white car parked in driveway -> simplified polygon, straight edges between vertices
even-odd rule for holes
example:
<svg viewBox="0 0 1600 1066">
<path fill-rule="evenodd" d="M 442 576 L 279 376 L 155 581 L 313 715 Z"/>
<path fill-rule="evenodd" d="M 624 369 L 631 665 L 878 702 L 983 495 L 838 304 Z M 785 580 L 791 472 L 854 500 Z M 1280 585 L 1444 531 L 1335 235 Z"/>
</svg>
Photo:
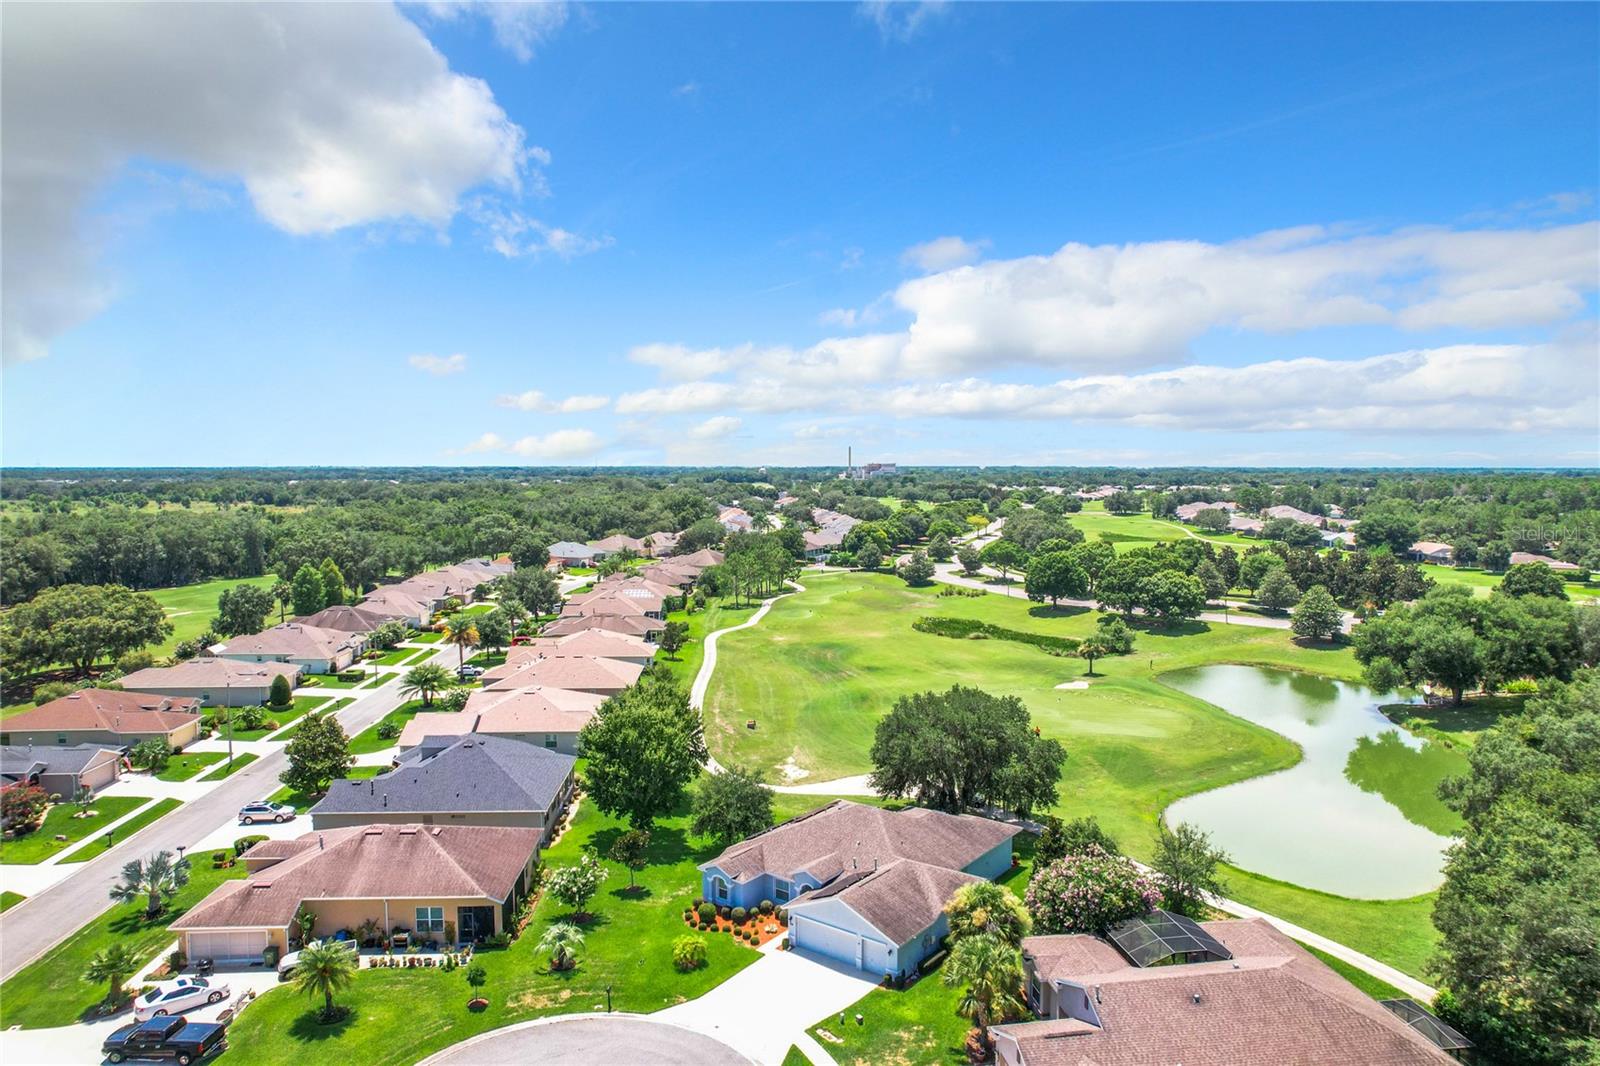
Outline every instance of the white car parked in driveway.
<svg viewBox="0 0 1600 1066">
<path fill-rule="evenodd" d="M 200 977 L 185 977 L 159 984 L 136 1000 L 134 1013 L 137 1021 L 145 1021 L 154 1017 L 179 1014 L 197 1007 L 221 1002 L 230 996 L 230 986 Z"/>
</svg>

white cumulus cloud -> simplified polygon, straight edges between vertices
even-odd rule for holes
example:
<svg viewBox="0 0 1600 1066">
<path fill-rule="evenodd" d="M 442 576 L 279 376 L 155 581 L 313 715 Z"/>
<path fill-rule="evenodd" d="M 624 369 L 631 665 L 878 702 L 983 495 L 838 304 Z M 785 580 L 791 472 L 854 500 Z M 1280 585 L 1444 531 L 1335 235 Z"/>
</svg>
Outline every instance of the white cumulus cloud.
<svg viewBox="0 0 1600 1066">
<path fill-rule="evenodd" d="M 419 354 L 408 357 L 408 364 L 415 369 L 437 376 L 443 376 L 463 372 L 467 365 L 467 356 L 462 353 L 455 353 L 447 356 L 440 356 L 432 354 Z"/>
<path fill-rule="evenodd" d="M 426 5 L 427 12 L 435 18 L 453 19 L 469 13 L 488 18 L 498 44 L 522 62 L 529 62 L 537 49 L 557 33 L 568 22 L 569 4 L 555 0 L 491 0 L 431 0 Z"/>
<path fill-rule="evenodd" d="M 177 164 L 215 181 L 240 183 L 263 220 L 292 235 L 325 234 L 348 227 L 402 219 L 441 227 L 452 218 L 465 191 L 487 183 L 518 192 L 536 158 L 483 81 L 456 73 L 416 26 L 390 4 L 120 4 L 20 4 L 7 7 L 0 65 L 5 69 L 0 144 L 5 160 L 3 187 L 3 349 L 7 362 L 43 357 L 53 338 L 99 312 L 113 296 L 114 285 L 98 274 L 95 228 L 84 212 L 93 195 L 131 159 Z"/>
<path fill-rule="evenodd" d="M 609 405 L 609 397 L 601 395 L 576 395 L 557 400 L 547 397 L 541 390 L 527 390 L 521 393 L 500 395 L 495 402 L 499 406 L 530 412 L 555 413 L 579 413 L 597 410 Z"/>
<path fill-rule="evenodd" d="M 588 429 L 561 429 L 542 435 L 529 435 L 510 441 L 496 433 L 486 432 L 470 443 L 449 453 L 453 455 L 499 453 L 537 461 L 574 461 L 590 457 L 603 448 L 605 444 L 598 434 Z"/>
<path fill-rule="evenodd" d="M 968 241 L 958 236 L 943 236 L 912 246 L 902 253 L 902 261 L 926 272 L 940 271 L 974 262 L 979 259 L 990 242 L 986 240 Z"/>
<path fill-rule="evenodd" d="M 740 417 L 723 415 L 710 418 L 688 429 L 686 435 L 697 440 L 711 440 L 724 438 L 737 431 L 744 424 Z"/>
</svg>

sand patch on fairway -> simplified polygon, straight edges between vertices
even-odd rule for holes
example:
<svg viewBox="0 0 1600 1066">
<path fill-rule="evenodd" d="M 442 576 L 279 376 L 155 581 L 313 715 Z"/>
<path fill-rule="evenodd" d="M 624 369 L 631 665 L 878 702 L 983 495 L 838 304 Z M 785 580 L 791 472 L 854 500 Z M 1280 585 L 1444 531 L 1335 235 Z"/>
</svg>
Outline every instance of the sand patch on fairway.
<svg viewBox="0 0 1600 1066">
<path fill-rule="evenodd" d="M 793 783 L 810 776 L 811 772 L 796 763 L 792 754 L 778 768 L 783 775 L 786 783 Z"/>
<path fill-rule="evenodd" d="M 1053 686 L 1058 690 L 1081 690 L 1089 688 L 1089 682 L 1080 680 L 1078 681 L 1071 681 Z"/>
</svg>

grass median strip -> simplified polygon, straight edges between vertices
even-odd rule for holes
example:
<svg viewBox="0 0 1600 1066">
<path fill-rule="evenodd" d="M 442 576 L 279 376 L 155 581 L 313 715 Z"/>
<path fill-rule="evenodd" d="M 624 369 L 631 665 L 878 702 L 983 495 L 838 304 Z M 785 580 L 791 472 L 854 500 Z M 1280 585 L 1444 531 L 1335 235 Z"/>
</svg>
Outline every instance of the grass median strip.
<svg viewBox="0 0 1600 1066">
<path fill-rule="evenodd" d="M 188 780 L 226 757 L 221 753 L 207 752 L 191 753 L 170 756 L 166 767 L 155 775 L 159 780 L 173 782 Z"/>
<path fill-rule="evenodd" d="M 171 798 L 165 798 L 144 810 L 114 830 L 112 843 L 108 846 L 103 836 L 92 840 L 71 854 L 60 860 L 60 864 L 85 862 L 97 857 L 124 841 L 133 834 L 181 805 L 181 801 Z"/>
<path fill-rule="evenodd" d="M 257 759 L 257 755 L 250 753 L 237 754 L 233 759 L 231 766 L 226 763 L 225 758 L 223 764 L 200 779 L 202 781 L 215 781 L 225 779 L 233 773 Z"/>
<path fill-rule="evenodd" d="M 26 897 L 18 893 L 10 891 L 0 891 L 0 912 L 3 912 L 16 904 L 22 902 Z"/>
</svg>

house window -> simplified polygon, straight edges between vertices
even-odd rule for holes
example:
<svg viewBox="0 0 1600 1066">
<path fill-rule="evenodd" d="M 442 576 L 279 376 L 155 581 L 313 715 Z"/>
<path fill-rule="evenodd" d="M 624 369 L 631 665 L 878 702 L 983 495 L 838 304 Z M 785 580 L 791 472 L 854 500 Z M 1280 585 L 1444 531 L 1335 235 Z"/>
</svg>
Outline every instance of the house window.
<svg viewBox="0 0 1600 1066">
<path fill-rule="evenodd" d="M 1030 1005 L 1036 1010 L 1040 1007 L 1040 989 L 1037 972 L 1029 974 L 1028 989 L 1028 1000 Z"/>
<path fill-rule="evenodd" d="M 557 748 L 558 742 L 557 735 L 552 733 L 545 734 L 544 745 L 547 749 L 553 749 Z"/>
<path fill-rule="evenodd" d="M 56 736 L 56 743 L 59 745 L 67 745 L 67 737 L 65 733 L 58 733 Z"/>
<path fill-rule="evenodd" d="M 416 907 L 416 932 L 442 932 L 444 927 L 443 907 Z"/>
<path fill-rule="evenodd" d="M 791 887 L 789 881 L 774 881 L 774 897 L 775 901 L 780 903 L 788 901 L 791 895 Z"/>
<path fill-rule="evenodd" d="M 721 876 L 713 878 L 713 888 L 715 897 L 719 900 L 726 901 L 729 897 L 728 884 Z"/>
</svg>

